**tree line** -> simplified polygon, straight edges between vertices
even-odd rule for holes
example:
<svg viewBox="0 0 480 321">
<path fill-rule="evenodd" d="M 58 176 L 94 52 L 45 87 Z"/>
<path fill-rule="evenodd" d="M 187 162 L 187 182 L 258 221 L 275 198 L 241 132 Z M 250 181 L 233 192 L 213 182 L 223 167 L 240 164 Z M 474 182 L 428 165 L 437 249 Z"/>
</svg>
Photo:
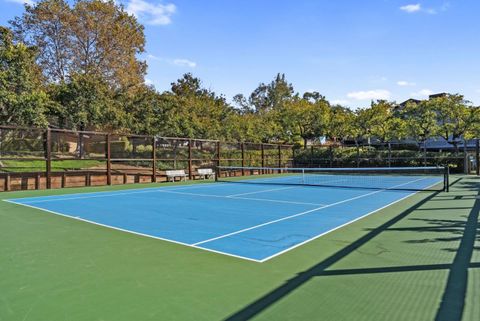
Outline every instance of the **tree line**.
<svg viewBox="0 0 480 321">
<path fill-rule="evenodd" d="M 119 4 L 111 0 L 79 0 L 71 5 L 63 0 L 42 0 L 32 5 L 26 4 L 24 13 L 11 21 L 9 26 L 0 27 L 0 124 L 45 127 L 49 126 L 79 130 L 98 130 L 128 133 L 237 141 L 295 143 L 306 146 L 307 141 L 322 137 L 338 142 L 346 140 L 358 142 L 374 138 L 384 142 L 409 138 L 421 142 L 431 137 L 442 137 L 456 146 L 463 139 L 480 137 L 480 108 L 471 104 L 461 94 L 449 94 L 423 101 L 413 101 L 401 106 L 388 100 L 372 101 L 370 107 L 354 110 L 331 103 L 318 92 L 297 93 L 283 74 L 277 74 L 270 83 L 262 83 L 248 96 L 236 95 L 230 104 L 223 95 L 203 87 L 200 79 L 189 73 L 171 84 L 171 90 L 159 92 L 144 82 L 148 64 L 140 58 L 145 49 L 144 27 Z"/>
</svg>

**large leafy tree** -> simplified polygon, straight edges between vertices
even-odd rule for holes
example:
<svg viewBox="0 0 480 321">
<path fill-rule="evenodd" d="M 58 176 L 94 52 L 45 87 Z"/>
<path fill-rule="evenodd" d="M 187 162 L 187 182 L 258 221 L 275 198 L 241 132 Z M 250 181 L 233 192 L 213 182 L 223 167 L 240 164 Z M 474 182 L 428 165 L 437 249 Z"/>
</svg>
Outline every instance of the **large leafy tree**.
<svg viewBox="0 0 480 321">
<path fill-rule="evenodd" d="M 477 123 L 480 110 L 476 107 L 470 105 L 468 101 L 465 100 L 463 96 L 458 94 L 456 95 L 448 95 L 432 99 L 430 103 L 434 106 L 437 116 L 439 129 L 438 134 L 447 141 L 454 146 L 457 151 L 458 149 L 458 145 L 461 140 Z"/>
<path fill-rule="evenodd" d="M 35 62 L 35 49 L 27 46 L 22 43 L 14 43 L 12 33 L 8 28 L 0 27 L 0 124 L 8 124 L 45 127 L 48 124 L 47 115 L 48 110 L 52 103 L 46 93 L 41 89 L 41 73 Z"/>
<path fill-rule="evenodd" d="M 335 105 L 330 108 L 328 125 L 328 136 L 335 141 L 339 140 L 342 141 L 345 139 L 353 137 L 354 139 L 357 135 L 357 133 L 354 129 L 354 125 L 355 115 L 352 110 L 339 105 Z"/>
<path fill-rule="evenodd" d="M 235 96 L 235 101 L 244 109 L 251 109 L 257 112 L 263 112 L 278 109 L 287 101 L 293 97 L 294 93 L 293 85 L 287 81 L 285 75 L 278 73 L 273 81 L 268 84 L 262 83 L 249 95 L 248 101 L 242 94 Z"/>
<path fill-rule="evenodd" d="M 395 105 L 392 103 L 384 100 L 380 100 L 371 103 L 369 114 L 370 118 L 369 120 L 371 133 L 382 142 L 388 142 L 394 139 L 402 139 L 405 135 L 405 126 L 403 120 L 396 115 L 395 110 Z"/>
<path fill-rule="evenodd" d="M 437 113 L 435 109 L 435 104 L 433 104 L 431 100 L 427 100 L 419 102 L 409 102 L 401 112 L 401 116 L 405 121 L 405 125 L 407 136 L 423 143 L 424 142 L 431 137 L 437 134 L 439 129 L 437 118 Z"/>
<path fill-rule="evenodd" d="M 103 79 L 88 75 L 72 75 L 70 82 L 64 82 L 52 88 L 51 95 L 59 105 L 55 113 L 58 119 L 57 123 L 60 127 L 71 128 L 80 130 L 93 129 L 102 129 L 109 130 L 118 129 L 124 119 L 124 114 L 122 110 L 118 105 L 118 101 L 114 100 L 113 94 L 108 85 Z"/>
<path fill-rule="evenodd" d="M 326 100 L 320 99 L 313 101 L 296 96 L 292 99 L 284 103 L 280 110 L 278 120 L 282 127 L 282 132 L 285 140 L 289 142 L 295 142 L 297 137 L 299 137 L 303 140 L 303 144 L 306 149 L 308 139 L 313 139 L 323 135 L 327 132 L 327 127 L 329 116 L 329 110 L 330 106 Z"/>
<path fill-rule="evenodd" d="M 25 6 L 25 13 L 11 21 L 16 37 L 28 45 L 37 47 L 39 51 L 38 61 L 46 77 L 52 82 L 68 81 L 71 76 L 80 74 L 102 79 L 114 88 L 134 86 L 142 83 L 146 68 L 145 63 L 137 58 L 137 54 L 144 52 L 145 38 L 143 32 L 143 27 L 137 21 L 135 17 L 129 14 L 112 0 L 103 1 L 99 0 L 78 0 L 71 6 L 65 0 L 42 0 L 35 4 Z"/>
</svg>

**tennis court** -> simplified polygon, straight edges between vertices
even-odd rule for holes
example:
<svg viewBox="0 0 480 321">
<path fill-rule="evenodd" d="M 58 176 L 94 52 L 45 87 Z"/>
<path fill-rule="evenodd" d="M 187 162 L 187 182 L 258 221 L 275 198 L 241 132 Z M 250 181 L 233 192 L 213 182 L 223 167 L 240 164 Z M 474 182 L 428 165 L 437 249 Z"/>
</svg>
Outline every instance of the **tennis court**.
<svg viewBox="0 0 480 321">
<path fill-rule="evenodd" d="M 263 262 L 288 251 L 406 198 L 419 191 L 441 187 L 445 182 L 442 170 L 436 168 L 404 169 L 387 169 L 374 173 L 356 169 L 322 172 L 299 169 L 278 169 L 275 174 L 255 175 L 229 179 L 227 175 L 215 183 L 150 188 L 130 190 L 11 199 L 5 201 L 131 233 L 177 243 L 191 247 L 258 262 Z M 224 168 L 224 171 L 255 171 L 259 174 L 263 169 L 243 168 Z M 270 168 L 269 173 L 276 171 Z"/>
</svg>

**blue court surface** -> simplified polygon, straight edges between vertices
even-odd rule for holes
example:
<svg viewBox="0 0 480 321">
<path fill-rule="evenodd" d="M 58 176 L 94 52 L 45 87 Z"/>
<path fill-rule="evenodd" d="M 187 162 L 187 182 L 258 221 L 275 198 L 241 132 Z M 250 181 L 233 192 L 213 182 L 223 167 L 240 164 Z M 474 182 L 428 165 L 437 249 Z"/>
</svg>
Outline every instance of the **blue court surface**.
<svg viewBox="0 0 480 321">
<path fill-rule="evenodd" d="M 14 203 L 124 231 L 249 260 L 263 262 L 361 218 L 411 195 L 416 191 L 393 189 L 399 186 L 408 188 L 423 189 L 441 182 L 441 177 L 396 177 L 380 189 L 347 188 L 269 184 L 246 184 L 239 182 L 195 184 L 104 192 L 88 193 L 6 200 Z"/>
</svg>

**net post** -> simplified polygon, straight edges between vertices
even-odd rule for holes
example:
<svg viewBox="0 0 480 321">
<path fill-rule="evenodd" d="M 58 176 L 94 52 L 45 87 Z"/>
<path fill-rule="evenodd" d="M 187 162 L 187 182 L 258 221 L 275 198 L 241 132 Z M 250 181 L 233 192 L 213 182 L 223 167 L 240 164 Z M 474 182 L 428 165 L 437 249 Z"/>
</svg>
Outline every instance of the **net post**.
<svg viewBox="0 0 480 321">
<path fill-rule="evenodd" d="M 107 185 L 111 185 L 112 184 L 111 177 L 111 138 L 110 134 L 106 134 L 106 150 L 105 150 L 107 162 Z"/>
<path fill-rule="evenodd" d="M 45 175 L 46 173 L 46 188 L 49 189 L 51 188 L 51 132 L 50 128 L 47 128 L 45 132 L 45 152 L 46 170 Z"/>
<path fill-rule="evenodd" d="M 305 184 L 305 169 L 302 169 L 302 184 Z"/>
<path fill-rule="evenodd" d="M 154 136 L 152 136 L 152 182 L 155 183 L 157 182 L 156 171 L 156 167 L 157 163 L 156 158 L 156 137 Z"/>
</svg>

